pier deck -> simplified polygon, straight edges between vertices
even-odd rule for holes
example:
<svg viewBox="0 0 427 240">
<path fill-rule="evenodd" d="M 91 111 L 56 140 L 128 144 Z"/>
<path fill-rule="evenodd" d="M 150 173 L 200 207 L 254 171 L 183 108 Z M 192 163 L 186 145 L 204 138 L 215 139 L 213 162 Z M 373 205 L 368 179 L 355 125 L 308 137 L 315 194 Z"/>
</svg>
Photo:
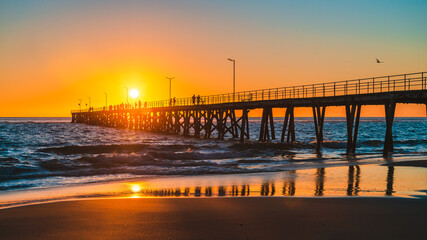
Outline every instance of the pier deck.
<svg viewBox="0 0 427 240">
<path fill-rule="evenodd" d="M 427 104 L 427 72 L 405 74 L 317 84 L 239 92 L 235 93 L 192 97 L 149 102 L 132 105 L 119 105 L 100 108 L 72 111 L 72 122 L 81 123 L 111 127 L 126 128 L 145 131 L 207 138 L 215 137 L 221 139 L 228 133 L 234 138 L 238 138 L 242 142 L 249 137 L 248 111 L 255 109 L 263 109 L 259 140 L 263 142 L 276 138 L 274 129 L 273 108 L 280 108 L 287 109 L 281 133 L 281 142 L 295 142 L 295 134 L 294 108 L 301 107 L 311 107 L 313 111 L 313 119 L 316 135 L 316 151 L 320 152 L 323 139 L 323 125 L 327 107 L 334 106 L 345 106 L 347 123 L 347 154 L 354 154 L 356 150 L 357 136 L 361 109 L 363 105 L 385 105 L 386 127 L 383 154 L 387 157 L 393 150 L 393 136 L 392 129 L 396 103 L 419 104 Z"/>
</svg>

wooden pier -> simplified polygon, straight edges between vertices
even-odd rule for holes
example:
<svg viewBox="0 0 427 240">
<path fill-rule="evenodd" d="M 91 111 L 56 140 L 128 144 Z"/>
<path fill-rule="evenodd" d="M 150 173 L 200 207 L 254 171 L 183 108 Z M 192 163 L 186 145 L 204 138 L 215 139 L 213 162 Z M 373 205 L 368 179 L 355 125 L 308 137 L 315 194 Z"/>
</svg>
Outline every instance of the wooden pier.
<svg viewBox="0 0 427 240">
<path fill-rule="evenodd" d="M 344 106 L 346 110 L 347 128 L 347 154 L 355 154 L 361 110 L 363 105 L 385 105 L 386 128 L 383 153 L 387 157 L 393 150 L 393 136 L 392 127 L 397 103 L 427 104 L 427 72 L 404 74 L 308 85 L 268 89 L 207 96 L 173 99 L 150 102 L 133 106 L 120 105 L 93 109 L 79 110 L 72 111 L 72 122 L 88 124 L 108 127 L 125 128 L 150 132 L 180 135 L 208 139 L 214 137 L 223 140 L 227 133 L 233 138 L 238 139 L 242 142 L 249 138 L 248 111 L 255 109 L 262 109 L 262 118 L 258 141 L 263 142 L 276 139 L 274 125 L 273 108 L 281 108 L 286 110 L 281 136 L 281 142 L 295 142 L 295 124 L 294 109 L 298 107 L 309 107 L 313 109 L 313 119 L 316 136 L 316 151 L 320 152 L 323 139 L 323 126 L 327 107 L 334 106 Z"/>
</svg>

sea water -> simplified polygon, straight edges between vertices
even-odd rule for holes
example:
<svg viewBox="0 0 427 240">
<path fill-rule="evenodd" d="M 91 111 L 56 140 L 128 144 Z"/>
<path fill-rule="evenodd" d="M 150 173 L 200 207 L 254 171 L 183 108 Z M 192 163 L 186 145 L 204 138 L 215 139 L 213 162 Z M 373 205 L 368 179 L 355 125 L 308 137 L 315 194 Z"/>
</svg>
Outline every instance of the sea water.
<svg viewBox="0 0 427 240">
<path fill-rule="evenodd" d="M 382 158 L 382 151 L 386 125 L 384 118 L 361 118 L 355 158 L 345 156 L 347 135 L 345 118 L 326 118 L 324 126 L 324 141 L 320 155 L 315 153 L 315 132 L 312 118 L 295 118 L 296 144 L 280 144 L 280 136 L 284 118 L 275 118 L 276 140 L 261 145 L 258 141 L 260 118 L 250 118 L 250 139 L 243 144 L 236 139 L 219 140 L 215 139 L 202 139 L 153 133 L 124 129 L 119 129 L 71 123 L 69 118 L 0 118 L 0 192 L 22 189 L 47 188 L 55 186 L 122 180 L 143 177 L 147 179 L 154 179 L 161 176 L 196 176 L 279 172 L 306 169 L 315 169 L 334 166 L 347 166 L 369 164 L 379 164 L 402 161 L 427 159 L 427 118 L 395 118 L 393 132 L 395 152 L 390 159 Z"/>
</svg>

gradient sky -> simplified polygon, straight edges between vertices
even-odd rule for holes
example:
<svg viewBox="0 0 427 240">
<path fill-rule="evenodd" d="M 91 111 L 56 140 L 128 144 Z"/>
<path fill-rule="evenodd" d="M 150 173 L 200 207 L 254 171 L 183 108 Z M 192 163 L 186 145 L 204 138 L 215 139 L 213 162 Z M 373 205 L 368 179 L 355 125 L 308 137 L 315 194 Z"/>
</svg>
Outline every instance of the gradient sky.
<svg viewBox="0 0 427 240">
<path fill-rule="evenodd" d="M 232 66 L 227 57 L 236 58 L 236 91 L 315 83 L 412 72 L 427 71 L 427 1 L 397 0 L 365 1 L 249 1 L 160 1 L 53 1 L 1 0 L 0 5 L 0 116 L 70 116 L 70 110 L 78 108 L 78 99 L 83 99 L 83 106 L 91 96 L 93 106 L 101 106 L 105 103 L 104 92 L 108 92 L 109 103 L 115 104 L 125 100 L 125 87 L 140 89 L 143 101 L 168 99 L 168 81 L 165 76 L 175 76 L 173 83 L 173 96 L 186 97 L 195 94 L 205 95 L 232 91 Z M 426 116 L 425 106 L 399 105 L 396 110 L 398 116 Z M 384 116 L 384 106 L 363 108 L 361 116 Z M 343 108 L 331 108 L 326 116 L 344 116 Z M 301 109 L 296 112 L 296 116 L 311 116 L 311 109 Z M 375 64 L 375 57 L 382 59 L 385 64 Z"/>
</svg>

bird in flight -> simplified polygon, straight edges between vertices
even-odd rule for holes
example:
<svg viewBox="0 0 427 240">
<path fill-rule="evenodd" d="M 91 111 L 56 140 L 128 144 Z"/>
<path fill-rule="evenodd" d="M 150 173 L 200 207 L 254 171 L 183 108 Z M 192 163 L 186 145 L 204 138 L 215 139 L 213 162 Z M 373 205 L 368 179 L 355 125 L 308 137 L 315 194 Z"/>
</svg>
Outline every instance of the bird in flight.
<svg viewBox="0 0 427 240">
<path fill-rule="evenodd" d="M 376 57 L 376 62 L 379 63 L 383 63 L 383 61 L 381 61 L 377 58 Z"/>
</svg>

